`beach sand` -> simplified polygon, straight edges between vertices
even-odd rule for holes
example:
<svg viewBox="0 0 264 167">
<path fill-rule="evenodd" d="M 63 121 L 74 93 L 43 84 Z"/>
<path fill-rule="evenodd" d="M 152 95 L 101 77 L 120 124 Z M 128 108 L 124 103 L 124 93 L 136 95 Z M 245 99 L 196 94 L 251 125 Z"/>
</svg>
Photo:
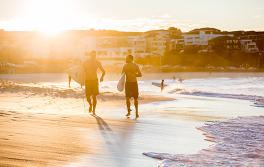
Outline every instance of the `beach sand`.
<svg viewBox="0 0 264 167">
<path fill-rule="evenodd" d="M 75 88 L 70 89 L 54 87 L 51 85 L 44 87 L 36 82 L 25 83 L 21 81 L 9 82 L 4 81 L 0 86 L 0 166 L 17 166 L 21 167 L 34 166 L 55 166 L 76 167 L 99 166 L 131 167 L 140 166 L 157 166 L 157 161 L 141 154 L 148 152 L 176 154 L 179 155 L 196 155 L 200 151 L 211 147 L 215 143 L 212 141 L 208 141 L 202 130 L 197 128 L 203 126 L 205 122 L 209 123 L 213 121 L 223 121 L 240 116 L 258 116 L 263 115 L 263 108 L 253 107 L 252 102 L 233 99 L 229 99 L 180 95 L 171 97 L 161 93 L 161 95 L 145 93 L 141 94 L 140 104 L 140 118 L 135 120 L 133 111 L 131 118 L 125 118 L 126 110 L 123 94 L 105 91 L 100 95 L 97 110 L 97 116 L 93 116 L 87 112 L 88 108 L 83 95 L 83 90 Z"/>
<path fill-rule="evenodd" d="M 163 114 L 153 106 L 147 110 L 144 109 L 144 105 L 156 102 L 159 103 L 163 101 L 172 101 L 172 98 L 153 95 L 142 95 L 140 99 L 141 105 L 141 119 L 135 120 L 133 111 L 130 119 L 125 118 L 126 111 L 124 97 L 119 94 L 103 93 L 99 98 L 97 113 L 98 116 L 92 116 L 87 112 L 88 108 L 84 98 L 78 97 L 69 99 L 67 93 L 57 94 L 55 90 L 44 90 L 38 87 L 34 88 L 23 85 L 18 85 L 12 82 L 9 82 L 1 85 L 0 106 L 0 141 L 1 145 L 0 154 L 0 166 L 107 166 L 156 166 L 156 161 L 142 155 L 143 152 L 147 150 L 164 151 L 173 153 L 176 148 L 182 150 L 182 153 L 190 152 L 194 153 L 204 147 L 208 146 L 208 143 L 202 140 L 202 135 L 194 129 L 200 122 L 173 121 L 175 120 L 165 117 L 157 118 Z M 176 142 L 173 136 L 179 136 Z M 174 143 L 184 144 L 179 147 Z M 185 145 L 189 145 L 186 149 Z M 170 147 L 173 145 L 177 147 Z"/>
</svg>

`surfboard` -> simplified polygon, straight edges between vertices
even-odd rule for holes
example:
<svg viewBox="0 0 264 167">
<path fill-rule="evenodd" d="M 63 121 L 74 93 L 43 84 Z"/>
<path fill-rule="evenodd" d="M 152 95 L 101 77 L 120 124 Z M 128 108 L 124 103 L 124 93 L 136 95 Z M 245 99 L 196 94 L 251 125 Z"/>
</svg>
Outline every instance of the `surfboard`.
<svg viewBox="0 0 264 167">
<path fill-rule="evenodd" d="M 157 87 L 161 87 L 161 83 L 152 82 L 152 85 Z M 164 88 L 165 87 L 169 85 L 164 84 Z"/>
<path fill-rule="evenodd" d="M 81 66 L 76 66 L 78 65 L 74 66 L 70 68 L 67 70 L 67 74 L 75 81 L 79 84 L 82 85 L 84 85 L 84 71 L 83 71 Z"/>
<path fill-rule="evenodd" d="M 124 90 L 125 84 L 125 74 L 123 74 L 119 80 L 117 86 L 117 90 L 121 92 Z"/>
</svg>

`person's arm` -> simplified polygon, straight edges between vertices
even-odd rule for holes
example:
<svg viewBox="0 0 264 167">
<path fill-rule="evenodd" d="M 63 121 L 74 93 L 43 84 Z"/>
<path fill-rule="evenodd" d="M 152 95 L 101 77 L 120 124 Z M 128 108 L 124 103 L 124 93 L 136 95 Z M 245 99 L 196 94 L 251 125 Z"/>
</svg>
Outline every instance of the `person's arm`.
<svg viewBox="0 0 264 167">
<path fill-rule="evenodd" d="M 140 69 L 139 66 L 137 66 L 137 70 L 136 77 L 142 77 L 142 74 Z"/>
<path fill-rule="evenodd" d="M 98 66 L 102 73 L 100 80 L 100 82 L 103 82 L 105 74 L 105 71 L 101 63 L 99 62 L 98 61 Z"/>
</svg>

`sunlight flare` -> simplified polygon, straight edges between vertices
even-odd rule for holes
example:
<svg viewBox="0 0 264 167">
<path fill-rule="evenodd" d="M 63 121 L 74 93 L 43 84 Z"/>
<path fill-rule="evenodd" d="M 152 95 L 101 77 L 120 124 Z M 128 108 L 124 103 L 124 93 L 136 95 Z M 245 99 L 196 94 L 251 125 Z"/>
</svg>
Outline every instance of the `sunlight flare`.
<svg viewBox="0 0 264 167">
<path fill-rule="evenodd" d="M 34 29 L 38 31 L 43 32 L 43 34 L 51 36 L 55 35 L 64 30 L 72 28 L 72 24 L 71 20 L 74 20 L 75 15 L 78 11 L 74 11 L 71 5 L 70 1 L 65 1 L 59 0 L 55 1 L 51 0 L 39 1 L 31 0 L 26 4 L 27 12 L 25 13 L 23 17 L 27 20 L 28 26 L 29 27 L 34 27 Z"/>
</svg>

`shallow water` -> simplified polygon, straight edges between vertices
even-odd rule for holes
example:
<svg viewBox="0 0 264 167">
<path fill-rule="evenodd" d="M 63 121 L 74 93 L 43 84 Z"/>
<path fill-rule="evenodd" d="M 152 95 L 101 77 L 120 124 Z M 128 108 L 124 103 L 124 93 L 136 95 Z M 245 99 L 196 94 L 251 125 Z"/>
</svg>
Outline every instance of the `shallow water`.
<svg viewBox="0 0 264 167">
<path fill-rule="evenodd" d="M 264 166 L 264 155 L 263 157 L 264 149 L 264 134 L 263 136 L 264 128 L 264 116 L 259 117 L 246 117 L 233 119 L 226 121 L 217 122 L 209 123 L 198 129 L 206 133 L 206 139 L 215 143 L 214 145 L 207 149 L 203 149 L 196 154 L 190 155 L 177 154 L 177 155 L 161 153 L 144 153 L 144 155 L 158 159 L 162 160 L 159 165 L 161 167 L 176 167 L 180 166 L 189 167 L 196 167 L 227 166 L 231 167 L 242 166 L 261 167 Z"/>
</svg>

